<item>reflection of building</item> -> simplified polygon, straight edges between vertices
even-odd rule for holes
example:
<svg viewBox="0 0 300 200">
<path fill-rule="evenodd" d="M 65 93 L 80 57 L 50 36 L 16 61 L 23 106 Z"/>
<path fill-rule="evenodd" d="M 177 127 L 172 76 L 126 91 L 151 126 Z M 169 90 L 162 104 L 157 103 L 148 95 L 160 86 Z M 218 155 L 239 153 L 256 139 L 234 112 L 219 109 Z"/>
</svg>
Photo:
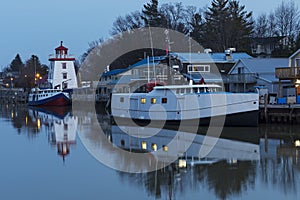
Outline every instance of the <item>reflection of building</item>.
<svg viewBox="0 0 300 200">
<path fill-rule="evenodd" d="M 44 126 L 47 130 L 49 138 L 49 142 L 53 145 L 57 145 L 57 151 L 58 155 L 62 156 L 63 160 L 64 160 L 66 156 L 70 154 L 70 147 L 76 143 L 76 134 L 78 123 L 78 119 L 69 112 L 70 110 L 65 107 L 54 107 L 52 108 L 31 110 L 34 117 L 39 123 L 41 128 Z"/>
</svg>

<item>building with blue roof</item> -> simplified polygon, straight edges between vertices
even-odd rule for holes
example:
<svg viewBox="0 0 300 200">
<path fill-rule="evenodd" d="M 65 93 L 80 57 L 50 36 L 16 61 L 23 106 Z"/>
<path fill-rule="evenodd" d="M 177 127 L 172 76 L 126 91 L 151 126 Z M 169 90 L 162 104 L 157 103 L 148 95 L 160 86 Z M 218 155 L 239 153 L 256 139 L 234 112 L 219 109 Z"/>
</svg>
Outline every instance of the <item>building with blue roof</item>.
<svg viewBox="0 0 300 200">
<path fill-rule="evenodd" d="M 276 78 L 275 73 L 276 68 L 284 67 L 288 65 L 290 59 L 286 58 L 253 58 L 251 59 L 243 59 L 239 60 L 229 72 L 230 91 L 237 92 L 245 92 L 250 91 L 254 89 L 254 87 L 258 87 L 267 89 L 269 93 L 277 94 L 279 90 L 279 80 Z M 288 85 L 287 81 L 285 84 Z"/>
</svg>

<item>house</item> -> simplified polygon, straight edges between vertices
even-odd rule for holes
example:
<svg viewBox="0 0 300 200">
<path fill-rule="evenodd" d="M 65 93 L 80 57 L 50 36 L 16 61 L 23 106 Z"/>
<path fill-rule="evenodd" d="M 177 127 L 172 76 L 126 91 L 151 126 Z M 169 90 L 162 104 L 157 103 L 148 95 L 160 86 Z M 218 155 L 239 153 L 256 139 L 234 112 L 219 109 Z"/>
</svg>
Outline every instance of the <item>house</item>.
<svg viewBox="0 0 300 200">
<path fill-rule="evenodd" d="M 256 87 L 265 88 L 267 89 L 269 93 L 278 93 L 279 84 L 278 80 L 275 76 L 275 72 L 276 68 L 281 67 L 288 65 L 289 59 L 285 58 L 253 58 L 251 59 L 242 59 L 238 61 L 230 71 L 228 76 L 230 81 L 230 91 L 235 92 L 247 92 L 252 90 Z"/>
<path fill-rule="evenodd" d="M 203 77 L 206 83 L 224 84 L 224 86 L 227 91 L 229 90 L 228 73 L 235 64 L 241 59 L 249 59 L 253 57 L 245 53 L 234 52 L 234 49 L 229 49 L 222 53 L 213 53 L 207 50 L 206 53 L 174 53 L 175 56 L 181 61 L 182 65 L 182 69 L 181 73 L 185 75 L 188 79 L 192 79 L 194 83 L 198 83 Z"/>
<path fill-rule="evenodd" d="M 278 48 L 286 46 L 288 43 L 288 38 L 284 36 L 280 36 L 276 37 L 257 37 L 251 38 L 251 53 L 255 56 L 263 58 L 270 57 L 271 57 L 272 54 L 274 50 L 278 49 Z"/>
<path fill-rule="evenodd" d="M 286 95 L 289 96 L 300 95 L 300 49 L 294 53 L 294 54 L 289 57 L 289 61 L 287 65 L 285 67 L 277 68 L 276 71 L 276 78 L 280 79 L 279 80 L 279 84 L 281 85 L 279 88 L 279 97 L 285 96 L 285 91 L 286 87 L 280 84 L 283 82 L 287 81 L 290 83 L 288 87 L 289 87 L 290 90 L 295 91 L 291 94 Z"/>
</svg>

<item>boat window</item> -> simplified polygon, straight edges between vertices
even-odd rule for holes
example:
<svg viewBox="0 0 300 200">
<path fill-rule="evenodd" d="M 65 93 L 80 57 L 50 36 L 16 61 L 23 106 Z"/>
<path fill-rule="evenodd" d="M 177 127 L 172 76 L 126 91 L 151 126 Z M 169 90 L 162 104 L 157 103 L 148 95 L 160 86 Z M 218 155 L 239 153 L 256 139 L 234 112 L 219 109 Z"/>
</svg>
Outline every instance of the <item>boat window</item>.
<svg viewBox="0 0 300 200">
<path fill-rule="evenodd" d="M 147 149 L 147 144 L 144 140 L 141 144 L 142 144 L 142 149 L 145 150 Z"/>
<path fill-rule="evenodd" d="M 143 104 L 147 103 L 146 102 L 146 98 L 141 98 L 140 102 Z"/>
<path fill-rule="evenodd" d="M 156 98 L 151 98 L 151 104 L 156 104 Z"/>
<path fill-rule="evenodd" d="M 157 151 L 157 144 L 153 143 L 152 144 L 151 146 L 153 151 Z"/>
<path fill-rule="evenodd" d="M 125 146 L 125 142 L 122 138 L 121 143 L 122 144 L 120 145 Z"/>
<path fill-rule="evenodd" d="M 168 150 L 168 146 L 164 145 L 163 146 L 163 151 L 167 152 Z"/>
<path fill-rule="evenodd" d="M 120 97 L 120 102 L 124 102 L 124 97 Z"/>
<path fill-rule="evenodd" d="M 167 98 L 162 98 L 162 103 L 165 104 L 167 103 Z"/>
</svg>

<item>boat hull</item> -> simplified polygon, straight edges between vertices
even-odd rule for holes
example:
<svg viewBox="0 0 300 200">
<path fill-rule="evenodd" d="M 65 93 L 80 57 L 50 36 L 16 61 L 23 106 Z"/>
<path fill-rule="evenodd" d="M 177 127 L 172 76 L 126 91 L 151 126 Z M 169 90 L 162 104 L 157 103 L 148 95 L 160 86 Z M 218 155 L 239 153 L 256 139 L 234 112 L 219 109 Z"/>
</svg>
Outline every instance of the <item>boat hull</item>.
<svg viewBox="0 0 300 200">
<path fill-rule="evenodd" d="M 71 105 L 71 99 L 68 97 L 63 93 L 59 93 L 57 94 L 47 98 L 39 99 L 41 100 L 29 101 L 28 104 L 30 106 L 66 106 Z"/>
<path fill-rule="evenodd" d="M 258 119 L 259 111 L 257 110 L 253 110 L 255 111 L 251 111 L 243 112 L 239 113 L 229 114 L 225 116 L 218 116 L 201 118 L 197 119 L 175 120 L 167 120 L 163 123 L 166 129 L 169 126 L 208 126 L 218 127 L 222 126 L 231 127 L 257 127 L 258 125 Z M 161 120 L 156 120 L 136 119 L 132 119 L 131 123 L 132 122 L 142 126 L 145 126 L 151 123 L 151 126 L 156 126 L 160 127 L 163 121 Z M 130 122 L 129 118 L 119 117 L 114 116 L 114 121 L 119 124 L 120 123 L 121 124 L 126 123 L 124 124 L 129 124 Z"/>
</svg>

